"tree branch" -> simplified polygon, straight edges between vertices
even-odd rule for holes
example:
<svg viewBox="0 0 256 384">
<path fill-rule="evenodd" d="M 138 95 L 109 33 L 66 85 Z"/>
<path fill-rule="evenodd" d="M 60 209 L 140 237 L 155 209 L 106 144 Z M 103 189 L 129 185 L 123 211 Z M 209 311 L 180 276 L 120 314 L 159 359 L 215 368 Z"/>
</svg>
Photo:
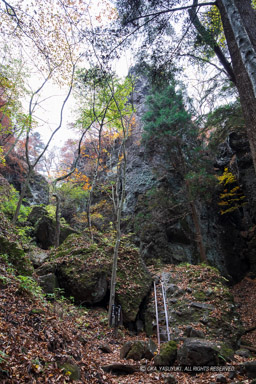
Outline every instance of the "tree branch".
<svg viewBox="0 0 256 384">
<path fill-rule="evenodd" d="M 66 104 L 70 96 L 73 86 L 75 71 L 76 66 L 77 65 L 73 64 L 73 68 L 72 73 L 71 82 L 68 93 L 63 102 L 60 113 L 60 120 L 59 124 L 55 130 L 54 130 L 49 139 L 45 147 L 41 153 L 38 157 L 33 165 L 33 169 L 36 166 L 44 154 L 47 150 L 53 138 L 57 132 L 58 132 L 62 125 L 63 117 L 63 112 Z"/>
<path fill-rule="evenodd" d="M 196 8 L 197 7 L 201 5 L 199 3 L 198 5 L 198 0 L 193 0 L 193 7 L 188 11 L 189 13 L 190 19 L 194 26 L 198 32 L 202 37 L 205 43 L 209 45 L 214 51 L 223 67 L 230 80 L 236 85 L 236 81 L 234 73 L 232 68 L 230 64 L 223 53 L 220 47 L 213 37 L 211 33 L 202 25 L 197 15 Z"/>
<path fill-rule="evenodd" d="M 193 54 L 187 53 L 183 53 L 185 54 L 179 54 L 180 57 L 190 57 L 196 60 L 202 61 L 209 64 L 210 65 L 214 67 L 219 71 L 226 74 L 226 73 L 223 68 L 220 67 L 214 63 L 213 63 L 209 60 L 202 57 L 197 56 Z"/>
<path fill-rule="evenodd" d="M 167 13 L 179 11 L 188 9 L 193 8 L 200 6 L 203 6 L 216 5 L 216 1 L 214 2 L 209 2 L 203 3 L 196 5 L 193 4 L 193 5 L 186 6 L 174 8 L 169 9 L 161 11 L 148 14 L 139 16 L 135 18 L 126 21 L 129 23 L 140 19 L 143 18 L 154 16 L 154 17 L 157 16 Z"/>
</svg>

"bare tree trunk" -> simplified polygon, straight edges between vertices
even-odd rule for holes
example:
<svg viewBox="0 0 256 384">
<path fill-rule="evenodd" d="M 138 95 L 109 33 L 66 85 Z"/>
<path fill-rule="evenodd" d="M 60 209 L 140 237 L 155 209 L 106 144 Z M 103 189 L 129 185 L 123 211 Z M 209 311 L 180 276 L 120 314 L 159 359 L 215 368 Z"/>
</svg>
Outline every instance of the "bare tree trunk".
<svg viewBox="0 0 256 384">
<path fill-rule="evenodd" d="M 113 258 L 112 272 L 111 279 L 110 292 L 109 307 L 108 318 L 109 322 L 109 326 L 111 326 L 111 322 L 112 306 L 115 305 L 116 286 L 117 266 L 118 256 L 118 252 L 120 244 L 121 236 L 121 219 L 123 207 L 125 196 L 126 174 L 127 159 L 126 146 L 126 142 L 128 135 L 129 125 L 130 121 L 125 128 L 124 123 L 122 120 L 123 133 L 124 137 L 123 138 L 122 147 L 121 153 L 123 156 L 117 175 L 116 191 L 116 197 L 115 199 L 113 187 L 112 191 L 113 196 L 112 196 L 114 208 L 116 215 L 116 228 L 117 232 Z M 115 336 L 117 333 L 117 329 L 115 326 Z"/>
<path fill-rule="evenodd" d="M 236 31 L 237 38 L 236 38 L 227 13 L 224 4 L 227 5 L 225 0 L 217 0 L 217 5 L 220 11 L 224 30 L 232 62 L 233 69 L 235 74 L 237 88 L 239 93 L 242 108 L 245 120 L 248 138 L 250 146 L 254 168 L 256 173 L 256 100 L 252 83 L 250 76 L 252 77 L 252 73 L 248 73 L 242 59 L 242 55 L 236 39 L 239 38 L 238 31 Z M 236 1 L 235 2 L 240 17 L 240 21 L 246 30 L 251 42 L 252 56 L 254 61 L 254 54 L 256 47 L 256 15 L 254 10 L 252 9 L 250 0 Z M 246 36 L 246 40 L 248 44 L 248 39 Z M 240 37 L 242 38 L 243 34 Z"/>
<path fill-rule="evenodd" d="M 112 306 L 115 304 L 116 284 L 117 269 L 118 253 L 121 237 L 121 217 L 122 213 L 125 194 L 125 188 L 126 166 L 126 153 L 123 160 L 123 164 L 121 164 L 120 173 L 121 174 L 117 175 L 118 178 L 116 186 L 116 200 L 114 205 L 116 208 L 116 239 L 114 251 L 113 260 L 111 280 L 110 290 L 109 311 L 108 315 L 109 317 L 109 325 L 111 325 Z M 120 194 L 120 187 L 121 189 L 121 197 Z M 115 335 L 117 331 L 115 328 Z M 125 153 L 125 148 L 123 150 Z"/>
<path fill-rule="evenodd" d="M 99 136 L 99 147 L 97 153 L 97 160 L 94 174 L 92 184 L 90 189 L 89 194 L 87 205 L 87 215 L 88 227 L 90 232 L 91 240 L 93 241 L 92 223 L 91 220 L 91 208 L 92 194 L 93 196 L 95 186 L 98 176 L 99 167 L 100 163 L 100 159 L 102 143 L 102 138 L 103 120 L 100 125 Z"/>
<path fill-rule="evenodd" d="M 225 10 L 228 19 L 233 32 L 234 37 L 241 56 L 242 61 L 245 69 L 246 70 L 252 85 L 255 98 L 256 96 L 256 52 L 251 41 L 246 29 L 239 11 L 235 4 L 235 0 L 221 0 Z M 244 4 L 247 1 L 243 0 Z M 251 9 L 252 13 L 253 11 L 252 7 Z"/>
<path fill-rule="evenodd" d="M 59 246 L 60 240 L 60 199 L 57 193 L 54 193 L 53 195 L 56 199 L 56 214 L 55 216 L 56 220 L 55 237 L 55 247 L 57 248 Z"/>
<path fill-rule="evenodd" d="M 191 201 L 190 204 L 192 215 L 193 222 L 195 226 L 196 234 L 196 238 L 197 246 L 199 251 L 200 257 L 201 262 L 207 263 L 207 259 L 204 245 L 203 240 L 200 224 L 197 211 L 196 208 L 195 201 Z"/>
<path fill-rule="evenodd" d="M 234 73 L 232 68 L 230 64 L 222 51 L 220 47 L 217 43 L 214 38 L 208 30 L 203 26 L 199 19 L 197 15 L 197 12 L 198 0 L 193 0 L 193 7 L 188 11 L 190 18 L 191 21 L 194 26 L 203 39 L 205 43 L 209 45 L 214 51 L 223 67 L 230 80 L 236 85 L 236 81 Z"/>
<path fill-rule="evenodd" d="M 18 218 L 20 211 L 21 206 L 27 189 L 29 185 L 30 179 L 31 178 L 33 169 L 30 169 L 26 177 L 25 178 L 24 184 L 22 185 L 21 192 L 19 198 L 14 215 L 13 220 L 13 224 L 15 225 L 18 219 Z"/>
</svg>

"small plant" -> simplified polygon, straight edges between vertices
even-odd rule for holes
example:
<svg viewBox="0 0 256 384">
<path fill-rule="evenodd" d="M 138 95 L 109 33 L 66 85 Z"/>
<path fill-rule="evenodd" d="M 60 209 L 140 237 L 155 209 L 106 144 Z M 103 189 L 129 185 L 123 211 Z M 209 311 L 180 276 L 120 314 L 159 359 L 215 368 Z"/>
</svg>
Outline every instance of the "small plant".
<svg viewBox="0 0 256 384">
<path fill-rule="evenodd" d="M 0 254 L 0 259 L 3 259 L 1 260 L 8 264 L 9 263 L 8 256 L 7 254 Z"/>
<path fill-rule="evenodd" d="M 7 285 L 9 281 L 9 279 L 7 277 L 0 275 L 0 283 L 4 284 L 2 285 Z"/>
<path fill-rule="evenodd" d="M 19 199 L 19 192 L 12 186 L 8 186 L 8 190 L 0 187 L 0 192 L 2 192 L 0 200 L 0 209 L 7 217 L 12 218 L 16 209 L 17 204 Z M 32 208 L 27 206 L 21 205 L 20 213 L 18 219 L 19 222 L 25 222 Z"/>
<path fill-rule="evenodd" d="M 8 273 L 12 275 L 15 275 L 16 271 L 14 267 L 13 267 L 11 263 L 8 263 L 8 266 L 6 270 L 7 272 Z"/>
<path fill-rule="evenodd" d="M 62 302 L 66 301 L 66 299 L 64 295 L 64 293 L 65 293 L 63 288 L 56 288 L 54 289 L 55 299 L 57 301 Z"/>
<path fill-rule="evenodd" d="M 6 363 L 7 361 L 8 356 L 5 352 L 1 351 L 0 352 L 0 364 Z"/>
<path fill-rule="evenodd" d="M 32 294 L 32 296 L 39 298 L 39 297 L 42 298 L 43 296 L 43 294 L 42 289 L 32 277 L 19 275 L 17 278 L 20 284 L 20 289 Z"/>
<path fill-rule="evenodd" d="M 29 233 L 32 229 L 32 227 L 30 226 L 24 226 L 22 227 L 17 227 L 17 232 L 22 243 L 26 243 L 30 241 L 31 239 L 28 234 L 29 234 Z"/>
</svg>

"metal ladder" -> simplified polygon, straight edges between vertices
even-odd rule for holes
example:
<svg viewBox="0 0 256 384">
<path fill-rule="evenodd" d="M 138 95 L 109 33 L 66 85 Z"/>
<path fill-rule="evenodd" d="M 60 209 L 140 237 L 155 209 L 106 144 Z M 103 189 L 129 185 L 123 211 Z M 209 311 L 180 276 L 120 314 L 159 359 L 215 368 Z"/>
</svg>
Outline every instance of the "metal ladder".
<svg viewBox="0 0 256 384">
<path fill-rule="evenodd" d="M 165 328 L 165 332 L 160 332 L 159 315 L 159 308 L 157 294 L 157 290 L 156 281 L 154 281 L 154 287 L 155 305 L 156 319 L 157 333 L 157 337 L 158 345 L 160 348 L 161 339 L 161 335 L 167 336 L 167 341 L 170 341 L 169 323 L 168 320 L 168 312 L 166 300 L 166 292 L 163 281 L 161 281 L 161 294 L 163 299 L 163 303 L 165 319 L 165 324 L 160 326 L 162 327 L 160 328 Z"/>
</svg>

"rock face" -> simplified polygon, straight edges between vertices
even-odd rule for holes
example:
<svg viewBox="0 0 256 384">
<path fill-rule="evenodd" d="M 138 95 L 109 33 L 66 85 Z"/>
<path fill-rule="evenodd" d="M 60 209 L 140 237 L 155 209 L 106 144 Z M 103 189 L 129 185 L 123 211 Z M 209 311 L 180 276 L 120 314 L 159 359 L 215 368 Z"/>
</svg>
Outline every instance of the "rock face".
<svg viewBox="0 0 256 384">
<path fill-rule="evenodd" d="M 126 184 L 126 195 L 124 211 L 127 221 L 126 231 L 134 232 L 137 236 L 133 239 L 139 246 L 143 258 L 147 264 L 154 264 L 160 261 L 167 263 L 177 263 L 187 261 L 192 262 L 196 262 L 196 245 L 194 241 L 193 225 L 190 217 L 182 211 L 181 206 L 172 200 L 172 196 L 182 188 L 182 181 L 175 173 L 170 171 L 164 177 L 159 169 L 166 161 L 157 153 L 149 153 L 143 145 L 133 145 L 136 137 L 131 137 L 128 143 L 128 148 Z"/>
<path fill-rule="evenodd" d="M 199 261 L 198 251 L 196 246 L 194 225 L 189 212 L 184 210 L 185 202 L 175 200 L 174 196 L 179 196 L 184 182 L 175 172 L 171 170 L 166 159 L 161 158 L 159 153 L 149 153 L 141 144 L 136 148 L 131 137 L 128 146 L 126 193 L 125 213 L 129 223 L 126 230 L 136 233 L 134 240 L 139 246 L 143 258 L 147 264 L 162 262 L 167 263 L 173 263 L 188 262 L 193 264 Z M 212 188 L 212 196 L 210 202 L 204 201 L 199 199 L 196 204 L 197 210 L 208 262 L 219 269 L 224 276 L 235 282 L 239 280 L 249 271 L 256 272 L 256 259 L 255 254 L 256 240 L 256 200 L 255 196 L 256 180 L 250 157 L 247 152 L 248 148 L 243 139 L 240 146 L 238 136 L 230 135 L 229 144 L 223 145 L 215 166 L 220 168 L 219 176 L 227 165 L 236 177 L 247 199 L 247 204 L 241 208 L 227 214 L 221 215 L 218 201 L 221 190 L 219 186 Z M 161 172 L 161 167 L 169 171 Z"/>
<path fill-rule="evenodd" d="M 28 188 L 25 195 L 26 202 L 30 205 L 41 204 L 49 205 L 49 185 L 46 179 L 41 175 L 36 172 L 33 172 Z M 21 158 L 13 156 L 9 156 L 6 161 L 6 166 L 1 169 L 2 174 L 8 181 L 11 184 L 20 192 L 23 184 L 26 173 L 27 166 L 24 160 Z"/>
<path fill-rule="evenodd" d="M 254 275 L 256 275 L 256 233 L 255 229 L 256 215 L 256 196 L 255 192 L 256 184 L 256 178 L 248 141 L 245 135 L 231 132 L 225 142 L 220 145 L 219 154 L 216 160 L 216 165 L 222 172 L 226 166 L 235 176 L 246 198 L 246 203 L 241 209 L 234 212 L 234 214 L 227 215 L 221 223 L 223 229 L 221 237 L 221 241 L 226 258 L 227 269 L 240 280 L 248 270 Z"/>
<path fill-rule="evenodd" d="M 59 286 L 63 288 L 68 296 L 74 296 L 76 303 L 93 304 L 98 303 L 105 299 L 109 290 L 113 258 L 113 244 L 105 237 L 101 235 L 95 235 L 93 243 L 88 235 L 90 234 L 85 233 L 81 235 L 70 235 L 60 247 L 52 253 L 53 261 L 43 264 L 37 271 L 40 276 L 44 276 L 51 273 L 55 274 L 57 278 Z M 116 294 L 117 301 L 122 307 L 123 318 L 125 323 L 134 322 L 140 308 L 141 303 L 146 296 L 151 286 L 151 278 L 145 267 L 137 250 L 130 244 L 121 241 L 119 252 L 117 275 Z"/>
<path fill-rule="evenodd" d="M 45 250 L 49 249 L 50 247 L 55 245 L 55 234 L 56 222 L 49 215 L 46 209 L 40 206 L 34 206 L 29 216 L 28 217 L 28 221 L 30 221 L 34 227 L 33 234 L 39 247 Z M 62 224 L 60 232 L 60 245 L 71 233 L 76 233 L 78 232 L 67 225 L 63 226 Z"/>
<path fill-rule="evenodd" d="M 163 157 L 161 149 L 148 150 L 141 142 L 141 136 L 143 129 L 141 119 L 145 109 L 144 101 L 149 90 L 145 79 L 139 79 L 136 87 L 135 102 L 137 106 L 137 124 L 134 135 L 130 137 L 127 143 L 127 170 L 125 212 L 129 224 L 126 230 L 136 233 L 134 240 L 139 246 L 143 258 L 147 264 L 162 262 L 167 263 L 177 263 L 186 261 L 192 263 L 197 263 L 199 258 L 198 251 L 196 246 L 194 225 L 188 210 L 184 209 L 187 203 L 180 198 L 184 181 L 173 168 L 169 159 Z M 239 280 L 249 271 L 256 274 L 256 259 L 255 255 L 256 239 L 256 226 L 254 230 L 256 219 L 256 179 L 249 148 L 248 142 L 243 134 L 231 133 L 225 143 L 221 144 L 214 166 L 219 169 L 219 176 L 226 166 L 235 175 L 247 199 L 247 205 L 235 211 L 221 216 L 218 204 L 219 188 L 212 188 L 212 195 L 209 203 L 203 199 L 197 199 L 196 206 L 208 262 L 219 269 L 224 276 L 235 282 Z"/>
<path fill-rule="evenodd" d="M 49 185 L 46 179 L 41 175 L 35 172 L 34 173 L 30 181 L 28 191 L 27 189 L 26 195 L 25 197 L 29 204 L 32 205 L 41 204 L 45 204 L 45 205 L 49 204 Z"/>
</svg>

